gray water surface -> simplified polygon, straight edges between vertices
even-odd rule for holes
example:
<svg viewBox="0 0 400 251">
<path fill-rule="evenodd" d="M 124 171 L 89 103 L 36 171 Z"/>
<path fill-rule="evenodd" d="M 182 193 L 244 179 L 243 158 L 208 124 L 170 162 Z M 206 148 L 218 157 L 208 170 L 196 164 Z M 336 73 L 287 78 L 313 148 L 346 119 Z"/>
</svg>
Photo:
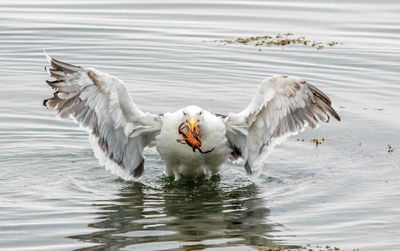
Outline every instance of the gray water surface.
<svg viewBox="0 0 400 251">
<path fill-rule="evenodd" d="M 400 65 L 400 4 L 396 1 L 336 1 L 332 3 L 317 1 L 209 1 L 205 2 L 179 1 L 112 1 L 5 1 L 0 2 L 0 250 L 65 250 L 95 248 L 130 250 L 198 249 L 257 250 L 265 246 L 286 245 L 331 245 L 346 250 L 398 250 L 400 245 Z M 316 130 L 309 129 L 278 146 L 266 162 L 261 176 L 253 181 L 246 177 L 242 166 L 226 163 L 219 177 L 209 182 L 200 181 L 195 184 L 175 184 L 162 177 L 163 163 L 154 149 L 147 150 L 145 173 L 141 183 L 124 182 L 98 165 L 87 140 L 87 134 L 71 121 L 58 119 L 53 111 L 46 110 L 40 103 L 52 93 L 45 80 L 43 48 L 57 58 L 75 64 L 94 67 L 123 79 L 135 101 L 142 110 L 154 113 L 173 111 L 189 104 L 196 104 L 217 113 L 238 112 L 248 104 L 262 78 L 276 74 L 299 76 L 317 86 L 329 95 L 343 122 L 332 121 Z M 338 41 L 344 44 L 319 50 L 302 46 L 259 48 L 242 45 L 219 46 L 209 41 L 249 36 L 270 35 L 288 32 L 322 42 Z M 325 137 L 325 141 L 317 147 L 310 139 Z M 388 143 L 396 150 L 388 154 Z"/>
</svg>

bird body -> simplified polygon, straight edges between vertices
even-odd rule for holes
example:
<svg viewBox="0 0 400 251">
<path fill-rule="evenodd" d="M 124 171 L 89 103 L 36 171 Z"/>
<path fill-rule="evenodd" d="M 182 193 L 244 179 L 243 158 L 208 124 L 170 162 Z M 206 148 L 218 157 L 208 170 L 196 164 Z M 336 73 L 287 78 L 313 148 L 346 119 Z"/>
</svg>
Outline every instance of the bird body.
<svg viewBox="0 0 400 251">
<path fill-rule="evenodd" d="M 104 73 L 96 69 L 77 66 L 62 62 L 45 54 L 52 68 L 45 68 L 54 81 L 46 81 L 55 91 L 52 97 L 43 101 L 43 105 L 50 109 L 55 109 L 62 118 L 69 117 L 88 130 L 91 145 L 100 163 L 117 175 L 127 180 L 140 178 L 144 172 L 145 159 L 144 152 L 145 147 L 155 147 L 165 163 L 165 175 L 177 178 L 201 175 L 209 177 L 219 172 L 221 165 L 227 160 L 241 160 L 248 175 L 254 174 L 254 170 L 260 170 L 264 161 L 275 146 L 290 136 L 298 133 L 308 126 L 314 128 L 319 126 L 320 122 L 329 122 L 329 114 L 340 121 L 340 117 L 332 107 L 329 97 L 314 86 L 298 78 L 285 76 L 273 76 L 262 81 L 249 105 L 242 112 L 225 115 L 215 114 L 194 105 L 183 108 L 175 112 L 158 115 L 141 111 L 134 102 L 123 81 L 112 75 Z M 188 132 L 181 131 L 181 125 L 186 125 Z"/>
<path fill-rule="evenodd" d="M 173 176 L 177 178 L 181 175 L 188 177 L 192 177 L 199 174 L 203 174 L 209 177 L 214 174 L 218 173 L 220 167 L 226 160 L 230 152 L 227 141 L 223 119 L 207 111 L 203 110 L 197 106 L 190 106 L 172 113 L 165 113 L 163 117 L 163 125 L 161 129 L 160 134 L 156 137 L 157 143 L 156 147 L 162 158 L 165 162 L 166 166 L 165 172 L 167 176 Z M 187 111 L 188 115 L 197 114 L 201 111 L 203 111 L 199 126 L 203 142 L 202 149 L 211 149 L 215 147 L 215 150 L 206 154 L 201 154 L 199 151 L 193 152 L 191 148 L 186 145 L 175 143 L 176 139 L 180 138 L 177 128 L 183 119 L 183 111 Z"/>
</svg>

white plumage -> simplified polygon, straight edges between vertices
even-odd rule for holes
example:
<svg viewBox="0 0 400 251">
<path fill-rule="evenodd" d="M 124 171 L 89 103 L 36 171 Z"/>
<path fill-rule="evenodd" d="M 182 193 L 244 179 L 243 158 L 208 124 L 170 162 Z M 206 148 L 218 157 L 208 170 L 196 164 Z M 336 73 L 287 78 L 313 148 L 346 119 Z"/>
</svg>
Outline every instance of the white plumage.
<svg viewBox="0 0 400 251">
<path fill-rule="evenodd" d="M 129 94 L 124 83 L 116 77 L 92 68 L 84 68 L 61 62 L 46 55 L 52 68 L 45 68 L 54 81 L 46 81 L 55 91 L 52 98 L 44 100 L 43 104 L 50 109 L 56 109 L 61 117 L 71 117 L 78 123 L 89 131 L 91 144 L 99 162 L 114 173 L 127 180 L 141 177 L 144 171 L 144 148 L 155 146 L 165 163 L 165 174 L 179 180 L 180 176 L 191 177 L 202 174 L 208 177 L 219 172 L 221 165 L 228 159 L 233 160 L 242 159 L 247 173 L 252 174 L 254 170 L 259 168 L 277 143 L 281 142 L 288 137 L 301 131 L 308 125 L 314 129 L 321 122 L 327 122 L 330 114 L 340 121 L 339 117 L 331 105 L 331 101 L 325 94 L 314 86 L 298 78 L 283 76 L 276 76 L 263 80 L 250 104 L 242 112 L 226 116 L 213 114 L 196 106 L 189 106 L 172 113 L 157 115 L 143 112 L 136 106 Z M 179 124 L 194 118 L 201 133 L 202 150 L 215 149 L 205 155 L 193 150 L 190 146 L 179 143 L 175 140 L 182 137 L 178 132 Z"/>
</svg>

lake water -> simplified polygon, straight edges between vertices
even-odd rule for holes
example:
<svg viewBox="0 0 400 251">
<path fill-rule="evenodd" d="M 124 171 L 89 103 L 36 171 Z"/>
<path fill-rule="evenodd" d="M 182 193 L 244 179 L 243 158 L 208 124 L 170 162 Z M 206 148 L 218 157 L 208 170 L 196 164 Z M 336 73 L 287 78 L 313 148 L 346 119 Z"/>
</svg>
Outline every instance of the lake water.
<svg viewBox="0 0 400 251">
<path fill-rule="evenodd" d="M 399 1 L 337 1 L 330 3 L 319 1 L 209 1 L 205 2 L 175 1 L 145 1 L 134 3 L 130 1 L 50 1 L 3 1 L 0 7 L 0 250 L 70 250 L 74 249 L 147 250 L 200 250 L 261 250 L 267 246 L 288 245 L 335 246 L 343 250 L 399 250 L 400 246 L 400 6 Z M 72 122 L 55 118 L 55 112 L 45 109 L 40 103 L 52 93 L 45 80 L 43 48 L 58 59 L 80 65 L 93 66 L 123 79 L 141 110 L 157 113 L 174 110 L 193 103 L 218 113 L 238 112 L 247 105 L 262 78 L 274 74 L 295 75 L 313 83 L 330 95 L 343 122 L 332 121 L 316 130 L 309 129 L 278 146 L 266 162 L 262 175 L 253 181 L 247 178 L 242 167 L 227 163 L 223 168 L 219 179 L 191 184 L 175 184 L 162 177 L 163 163 L 154 149 L 147 150 L 145 172 L 142 183 L 124 182 L 100 167 L 91 150 L 86 133 Z M 269 47 L 261 50 L 249 45 L 219 45 L 208 41 L 260 35 L 272 35 L 288 32 L 314 40 L 326 42 L 337 41 L 343 44 L 318 50 L 303 46 Z M 325 141 L 317 147 L 311 140 L 325 137 Z M 388 143 L 395 149 L 388 154 Z"/>
</svg>

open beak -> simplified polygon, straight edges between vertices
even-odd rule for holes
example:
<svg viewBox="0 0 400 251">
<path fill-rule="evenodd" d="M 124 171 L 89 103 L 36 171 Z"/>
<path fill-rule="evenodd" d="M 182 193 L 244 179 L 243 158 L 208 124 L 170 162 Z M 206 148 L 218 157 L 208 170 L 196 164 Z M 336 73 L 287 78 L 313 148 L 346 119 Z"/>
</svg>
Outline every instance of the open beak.
<svg viewBox="0 0 400 251">
<path fill-rule="evenodd" d="M 197 121 L 196 120 L 196 119 L 192 117 L 191 119 L 190 117 L 189 123 L 190 131 L 193 132 L 194 130 L 195 125 Z"/>
</svg>

